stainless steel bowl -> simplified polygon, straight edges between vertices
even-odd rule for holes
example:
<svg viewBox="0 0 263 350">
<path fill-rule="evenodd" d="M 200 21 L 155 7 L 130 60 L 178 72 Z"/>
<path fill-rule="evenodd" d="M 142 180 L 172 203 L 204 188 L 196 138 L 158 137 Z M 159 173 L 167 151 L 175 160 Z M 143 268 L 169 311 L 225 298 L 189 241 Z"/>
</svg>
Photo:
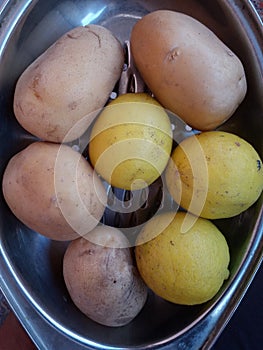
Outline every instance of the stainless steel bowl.
<svg viewBox="0 0 263 350">
<path fill-rule="evenodd" d="M 216 224 L 226 236 L 231 251 L 230 276 L 219 292 L 210 302 L 197 306 L 180 306 L 166 302 L 151 292 L 144 308 L 137 318 L 127 326 L 119 328 L 108 328 L 92 322 L 75 307 L 70 299 L 64 284 L 62 274 L 62 259 L 67 243 L 51 241 L 28 229 L 11 214 L 1 195 L 0 204 L 0 287 L 23 325 L 39 349 L 160 349 L 207 349 L 212 346 L 242 298 L 262 260 L 263 244 L 263 197 L 250 209 L 237 217 L 225 220 L 217 220 Z M 263 37 L 262 24 L 249 1 L 227 0 L 176 0 L 132 0 L 128 1 L 116 0 L 38 0 L 1 0 L 0 5 L 0 97 L 1 177 L 9 158 L 35 139 L 19 126 L 13 114 L 12 103 L 15 83 L 24 68 L 63 33 L 75 26 L 91 23 L 101 24 L 110 29 L 124 43 L 129 37 L 132 26 L 141 16 L 153 10 L 163 8 L 185 12 L 197 18 L 213 30 L 241 59 L 245 67 L 248 83 L 248 93 L 245 100 L 235 114 L 221 129 L 236 133 L 251 143 L 263 157 L 263 56 L 262 51 Z"/>
</svg>

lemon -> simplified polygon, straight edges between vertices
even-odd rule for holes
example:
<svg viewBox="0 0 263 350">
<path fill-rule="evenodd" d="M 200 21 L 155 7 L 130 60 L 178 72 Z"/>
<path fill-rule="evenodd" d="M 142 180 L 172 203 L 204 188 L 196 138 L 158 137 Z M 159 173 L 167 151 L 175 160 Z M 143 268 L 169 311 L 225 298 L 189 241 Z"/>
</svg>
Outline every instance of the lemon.
<svg viewBox="0 0 263 350">
<path fill-rule="evenodd" d="M 172 132 L 170 120 L 166 112 L 156 100 L 146 93 L 128 93 L 119 96 L 106 107 L 99 116 L 92 129 L 89 147 L 89 154 L 90 160 L 95 169 L 107 182 L 116 187 L 128 190 L 134 189 L 138 189 L 146 187 L 156 180 L 163 172 L 169 160 L 172 146 Z"/>
<path fill-rule="evenodd" d="M 220 289 L 225 279 L 229 278 L 229 272 L 228 267 L 230 258 L 228 245 L 224 236 L 213 223 L 206 219 L 196 217 L 193 224 L 192 214 L 180 212 L 176 213 L 170 213 L 161 214 L 148 221 L 138 236 L 135 252 L 136 260 L 139 271 L 147 286 L 162 298 L 174 303 L 188 305 L 200 304 L 212 299 Z M 182 230 L 182 226 L 188 226 L 187 230 Z"/>
<path fill-rule="evenodd" d="M 239 214 L 247 209 L 258 200 L 263 188 L 263 172 L 262 161 L 253 146 L 243 139 L 238 136 L 231 133 L 219 131 L 210 131 L 189 137 L 181 142 L 174 150 L 166 170 L 165 175 L 168 190 L 176 202 L 189 211 L 198 216 L 210 219 L 215 219 L 232 217 Z"/>
</svg>

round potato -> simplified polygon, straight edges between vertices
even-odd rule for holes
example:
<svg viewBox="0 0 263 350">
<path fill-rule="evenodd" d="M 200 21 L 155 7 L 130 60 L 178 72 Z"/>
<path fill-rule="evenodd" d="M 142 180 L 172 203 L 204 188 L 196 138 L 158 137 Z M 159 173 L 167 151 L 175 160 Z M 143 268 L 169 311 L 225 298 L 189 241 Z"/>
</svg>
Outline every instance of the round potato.
<svg viewBox="0 0 263 350">
<path fill-rule="evenodd" d="M 75 239 L 81 235 L 85 234 L 94 228 L 100 220 L 104 212 L 106 200 L 106 191 L 100 180 L 89 164 L 83 156 L 68 146 L 45 142 L 35 142 L 30 145 L 12 158 L 8 164 L 3 177 L 3 193 L 6 201 L 15 216 L 30 228 L 47 237 L 56 240 L 68 240 Z"/>
<path fill-rule="evenodd" d="M 21 75 L 16 86 L 14 98 L 14 112 L 18 121 L 27 131 L 43 140 L 55 142 L 71 141 L 81 136 L 91 123 L 101 108 L 105 105 L 113 88 L 120 76 L 123 67 L 124 59 L 123 49 L 120 43 L 107 28 L 96 25 L 89 25 L 84 27 L 77 27 L 65 34 L 32 63 Z"/>
<path fill-rule="evenodd" d="M 145 16 L 134 25 L 131 35 L 131 50 L 138 69 L 146 83 L 160 103 L 166 108 L 176 114 L 192 127 L 201 130 L 212 130 L 228 119 L 235 111 L 244 98 L 247 88 L 245 73 L 241 61 L 211 30 L 195 19 L 185 14 L 166 10 L 159 10 Z"/>
<path fill-rule="evenodd" d="M 147 296 L 147 288 L 137 271 L 132 258 L 127 238 L 118 229 L 107 226 L 97 226 L 96 228 L 83 237 L 71 242 L 66 251 L 63 262 L 63 272 L 66 285 L 70 295 L 75 305 L 86 315 L 93 320 L 104 325 L 114 327 L 126 325 L 134 319 L 141 310 L 145 303 Z"/>
</svg>

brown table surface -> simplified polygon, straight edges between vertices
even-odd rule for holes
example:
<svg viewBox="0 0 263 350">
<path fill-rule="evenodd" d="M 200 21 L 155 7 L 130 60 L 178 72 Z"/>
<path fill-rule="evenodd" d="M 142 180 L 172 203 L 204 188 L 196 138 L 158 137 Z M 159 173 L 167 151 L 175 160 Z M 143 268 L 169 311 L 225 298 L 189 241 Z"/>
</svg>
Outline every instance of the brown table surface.
<svg viewBox="0 0 263 350">
<path fill-rule="evenodd" d="M 260 335 L 253 327 L 254 333 L 250 329 L 250 315 L 246 314 L 247 310 L 244 306 L 248 307 L 242 302 L 228 326 L 222 334 L 214 348 L 216 350 L 224 350 L 226 349 L 235 350 L 230 347 L 232 337 L 235 332 L 244 332 L 244 340 L 247 332 L 249 339 L 242 341 L 242 335 L 241 338 L 241 342 L 239 347 L 234 349 L 240 350 L 258 350 L 262 348 L 263 340 L 263 324 L 261 319 L 263 307 L 251 310 L 255 319 L 258 319 L 258 324 L 261 328 Z M 34 345 L 10 308 L 7 302 L 0 291 L 0 350 L 36 350 Z M 247 294 L 244 299 L 249 302 L 249 298 L 253 297 L 251 288 L 257 289 L 258 298 L 262 299 L 263 291 L 262 285 L 263 277 L 260 277 L 263 273 L 261 268 Z M 261 18 L 263 18 L 263 0 L 252 0 Z M 240 330 L 239 319 L 243 319 L 243 322 Z M 246 343 L 246 341 L 252 341 L 252 343 Z"/>
</svg>

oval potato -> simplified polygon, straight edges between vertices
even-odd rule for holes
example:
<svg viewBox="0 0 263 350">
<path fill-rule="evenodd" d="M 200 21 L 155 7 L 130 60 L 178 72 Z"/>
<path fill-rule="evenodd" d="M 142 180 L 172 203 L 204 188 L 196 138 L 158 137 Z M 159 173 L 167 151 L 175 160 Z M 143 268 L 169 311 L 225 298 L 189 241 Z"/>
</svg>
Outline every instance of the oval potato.
<svg viewBox="0 0 263 350">
<path fill-rule="evenodd" d="M 66 33 L 33 62 L 21 75 L 16 86 L 14 98 L 14 112 L 18 121 L 27 131 L 43 140 L 55 142 L 71 141 L 81 136 L 107 101 L 111 92 L 120 76 L 124 61 L 124 52 L 120 43 L 107 28 L 96 25 L 90 25 L 83 27 L 77 27 Z"/>
<path fill-rule="evenodd" d="M 102 183 L 85 158 L 68 146 L 45 142 L 35 142 L 14 156 L 9 162 L 5 170 L 3 178 L 3 194 L 8 205 L 16 217 L 30 228 L 47 237 L 56 240 L 69 240 L 74 239 L 92 230 L 99 222 L 104 212 L 106 200 L 106 192 Z"/>
<path fill-rule="evenodd" d="M 124 326 L 133 320 L 141 310 L 145 303 L 147 296 L 147 288 L 140 276 L 135 266 L 130 252 L 128 239 L 118 229 L 107 226 L 97 226 L 96 228 L 83 237 L 71 242 L 66 251 L 63 262 L 63 272 L 66 285 L 73 302 L 84 314 L 93 320 L 101 324 L 113 327 Z"/>
<path fill-rule="evenodd" d="M 195 19 L 185 14 L 166 10 L 159 10 L 145 16 L 134 25 L 131 35 L 131 50 L 138 69 L 146 83 L 160 103 L 166 108 L 176 114 L 192 127 L 201 130 L 207 130 L 214 129 L 228 119 L 235 111 L 244 98 L 247 88 L 245 73 L 241 61 L 211 30 Z"/>
</svg>

